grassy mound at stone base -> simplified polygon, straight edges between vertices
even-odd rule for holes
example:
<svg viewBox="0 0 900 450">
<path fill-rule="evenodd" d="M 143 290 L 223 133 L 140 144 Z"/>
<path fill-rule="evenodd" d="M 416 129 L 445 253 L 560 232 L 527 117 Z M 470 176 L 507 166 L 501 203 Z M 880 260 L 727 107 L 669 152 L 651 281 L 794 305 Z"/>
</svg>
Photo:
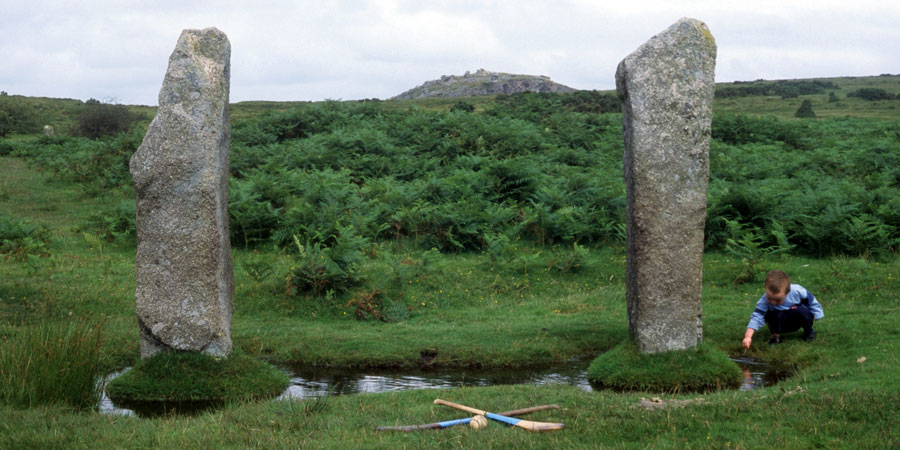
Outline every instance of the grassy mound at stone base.
<svg viewBox="0 0 900 450">
<path fill-rule="evenodd" d="M 593 382 L 610 389 L 625 391 L 684 392 L 697 392 L 710 391 L 741 386 L 742 374 L 740 368 L 722 351 L 710 345 L 702 344 L 695 349 L 675 351 L 655 354 L 642 354 L 635 343 L 629 340 L 596 358 L 588 368 L 588 378 Z"/>
<path fill-rule="evenodd" d="M 111 381 L 106 389 L 111 399 L 118 402 L 176 402 L 199 401 L 222 402 L 264 399 L 280 394 L 289 384 L 289 377 L 281 371 L 264 362 L 235 350 L 230 357 L 219 359 L 206 355 L 189 352 L 164 352 L 140 361 L 129 371 Z"/>
</svg>

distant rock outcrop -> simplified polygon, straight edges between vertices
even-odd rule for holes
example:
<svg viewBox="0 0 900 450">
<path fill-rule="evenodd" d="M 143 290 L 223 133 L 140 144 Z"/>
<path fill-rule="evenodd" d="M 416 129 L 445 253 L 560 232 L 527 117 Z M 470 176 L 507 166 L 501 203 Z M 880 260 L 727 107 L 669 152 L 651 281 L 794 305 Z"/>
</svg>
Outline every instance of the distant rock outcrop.
<svg viewBox="0 0 900 450">
<path fill-rule="evenodd" d="M 419 86 L 402 93 L 392 99 L 414 99 L 432 97 L 442 97 L 446 98 L 501 94 L 511 94 L 521 92 L 572 92 L 576 89 L 551 81 L 549 77 L 543 76 L 522 75 L 487 71 L 482 68 L 473 73 L 467 72 L 463 76 L 451 75 L 444 75 L 440 79 L 428 81 Z"/>
</svg>

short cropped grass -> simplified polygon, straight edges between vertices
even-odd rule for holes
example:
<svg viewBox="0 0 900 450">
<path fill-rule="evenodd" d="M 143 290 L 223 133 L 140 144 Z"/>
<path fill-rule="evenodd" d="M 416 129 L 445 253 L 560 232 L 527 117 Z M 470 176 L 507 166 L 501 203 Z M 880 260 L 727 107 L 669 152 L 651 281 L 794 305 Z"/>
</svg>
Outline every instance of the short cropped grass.
<svg viewBox="0 0 900 450">
<path fill-rule="evenodd" d="M 115 401 L 132 402 L 184 402 L 189 401 L 222 402 L 247 401 L 275 397 L 289 385 L 289 378 L 285 373 L 262 361 L 237 351 L 228 358 L 218 358 L 192 352 L 168 351 L 140 361 L 130 370 L 110 382 L 107 388 L 108 395 Z"/>
<path fill-rule="evenodd" d="M 673 393 L 690 392 L 705 392 L 738 387 L 741 382 L 741 372 L 737 365 L 721 350 L 710 345 L 702 344 L 693 349 L 651 354 L 643 354 L 632 341 L 627 340 L 614 348 L 604 353 L 594 360 L 588 370 L 588 376 L 591 381 L 606 388 L 622 391 L 656 391 Z"/>
<path fill-rule="evenodd" d="M 67 323 L 42 321 L 34 325 L 20 327 L 11 331 L 10 335 L 0 338 L 0 402 L 21 407 L 30 407 L 49 404 L 60 404 L 83 410 L 97 407 L 101 387 L 97 382 L 103 370 L 100 363 L 101 329 L 99 322 L 75 321 Z"/>
</svg>

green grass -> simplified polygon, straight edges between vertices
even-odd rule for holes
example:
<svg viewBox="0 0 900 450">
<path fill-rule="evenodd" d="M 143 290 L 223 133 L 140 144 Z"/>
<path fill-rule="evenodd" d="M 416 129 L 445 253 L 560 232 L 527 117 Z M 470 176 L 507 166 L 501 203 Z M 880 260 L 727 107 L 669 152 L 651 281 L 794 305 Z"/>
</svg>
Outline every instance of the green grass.
<svg viewBox="0 0 900 450">
<path fill-rule="evenodd" d="M 588 263 L 599 273 L 608 273 L 600 284 L 587 271 L 562 277 L 538 261 L 525 271 L 495 268 L 487 255 L 444 255 L 438 262 L 423 265 L 421 252 L 404 251 L 401 245 L 386 244 L 375 248 L 376 256 L 367 260 L 362 271 L 370 275 L 365 284 L 346 295 L 331 298 L 309 294 L 296 297 L 284 296 L 284 279 L 275 275 L 260 283 L 250 279 L 246 271 L 247 265 L 256 255 L 241 251 L 235 252 L 237 289 L 236 315 L 248 318 L 241 327 L 235 323 L 234 338 L 241 347 L 278 359 L 318 366 L 390 367 L 417 367 L 422 364 L 422 354 L 437 356 L 428 363 L 448 367 L 502 367 L 548 364 L 586 356 L 615 344 L 616 331 L 622 331 L 624 324 L 611 323 L 592 334 L 596 315 L 603 314 L 616 299 L 624 299 L 624 290 L 614 284 L 617 276 L 610 272 L 622 263 L 623 255 L 614 250 L 600 251 Z M 357 320 L 357 306 L 351 303 L 354 296 L 364 295 L 376 289 L 391 322 L 380 322 L 367 313 Z M 282 254 L 273 264 L 275 273 L 285 273 L 291 258 Z M 308 322 L 304 327 L 291 327 L 298 321 Z M 595 296 L 600 304 L 586 304 Z M 394 268 L 406 269 L 410 272 L 395 272 Z"/>
<path fill-rule="evenodd" d="M 404 110 L 410 108 L 419 108 L 429 111 L 449 111 L 454 104 L 461 100 L 474 105 L 477 112 L 483 111 L 493 104 L 494 96 L 477 96 L 475 97 L 441 98 L 429 98 L 413 100 L 380 100 L 381 104 L 392 110 Z M 276 112 L 283 111 L 309 104 L 309 101 L 244 101 L 230 105 L 230 119 L 232 124 L 248 118 L 255 117 L 268 112 Z M 358 100 L 358 102 L 369 101 L 371 100 Z"/>
<path fill-rule="evenodd" d="M 285 373 L 238 350 L 227 358 L 218 358 L 190 352 L 163 352 L 139 362 L 130 370 L 111 381 L 106 389 L 113 401 L 134 402 L 175 402 L 198 401 L 229 402 L 258 400 L 277 396 L 289 385 L 289 379 Z"/>
<path fill-rule="evenodd" d="M 651 390 L 675 393 L 684 392 L 702 392 L 739 387 L 742 378 L 741 371 L 728 357 L 723 351 L 707 344 L 702 344 L 695 349 L 667 352 L 649 355 L 642 354 L 633 342 L 627 341 L 602 354 L 594 360 L 588 370 L 589 379 L 605 388 L 626 391 L 644 391 Z"/>
<path fill-rule="evenodd" d="M 61 404 L 84 410 L 95 409 L 99 401 L 100 388 L 97 381 L 103 374 L 100 362 L 101 324 L 94 322 L 49 323 L 43 322 L 13 330 L 7 337 L 0 336 L 0 402 L 24 408 L 48 404 Z"/>
<path fill-rule="evenodd" d="M 879 88 L 893 94 L 900 93 L 900 76 L 816 78 L 817 80 L 830 81 L 837 85 L 839 89 L 827 90 L 822 94 L 802 95 L 797 98 L 783 99 L 777 96 L 755 96 L 736 98 L 720 98 L 714 100 L 714 111 L 720 113 L 763 115 L 771 114 L 783 120 L 811 120 L 809 119 L 798 119 L 793 116 L 805 98 L 810 100 L 817 119 L 851 117 L 881 120 L 889 119 L 894 120 L 900 118 L 900 100 L 869 101 L 857 98 L 848 98 L 847 94 L 861 88 Z M 828 102 L 830 92 L 834 92 L 840 101 Z M 717 86 L 727 86 L 732 83 L 718 83 Z"/>
</svg>

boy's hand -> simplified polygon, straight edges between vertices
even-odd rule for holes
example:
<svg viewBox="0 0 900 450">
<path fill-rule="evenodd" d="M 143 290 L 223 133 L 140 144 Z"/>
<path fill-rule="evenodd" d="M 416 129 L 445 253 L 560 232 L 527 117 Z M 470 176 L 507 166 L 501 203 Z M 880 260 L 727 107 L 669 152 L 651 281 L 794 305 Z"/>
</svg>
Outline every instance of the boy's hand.
<svg viewBox="0 0 900 450">
<path fill-rule="evenodd" d="M 746 349 L 749 349 L 751 345 L 752 337 L 755 332 L 755 330 L 751 328 L 747 328 L 745 335 L 742 341 L 742 347 Z"/>
</svg>

